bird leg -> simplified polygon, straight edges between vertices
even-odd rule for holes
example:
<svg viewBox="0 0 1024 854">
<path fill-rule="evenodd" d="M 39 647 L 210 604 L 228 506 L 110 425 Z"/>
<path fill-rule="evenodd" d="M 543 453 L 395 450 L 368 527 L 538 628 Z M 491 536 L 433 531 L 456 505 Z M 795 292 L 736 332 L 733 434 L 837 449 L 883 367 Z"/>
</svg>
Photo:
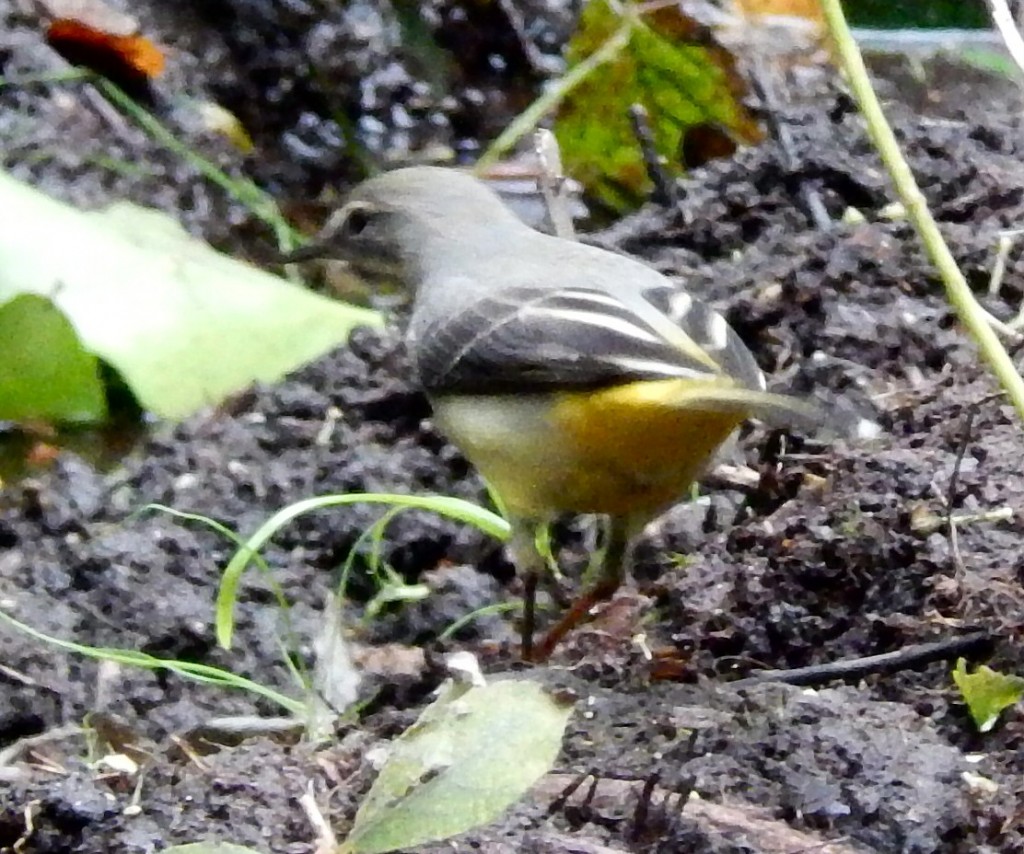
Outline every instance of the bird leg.
<svg viewBox="0 0 1024 854">
<path fill-rule="evenodd" d="M 521 647 L 521 655 L 524 661 L 533 661 L 533 637 L 536 625 L 536 596 L 541 573 L 545 567 L 545 560 L 537 546 L 537 537 L 541 526 L 537 521 L 512 518 L 510 522 L 512 533 L 508 544 L 508 548 L 518 573 L 523 583 L 523 610 L 520 627 Z"/>
<path fill-rule="evenodd" d="M 524 661 L 533 661 L 533 637 L 536 625 L 536 599 L 539 577 L 538 573 L 534 570 L 529 570 L 523 576 L 523 609 L 521 621 L 521 656 Z"/>
<path fill-rule="evenodd" d="M 597 605 L 611 598 L 621 585 L 625 575 L 627 562 L 630 556 L 633 534 L 637 527 L 630 518 L 612 517 L 609 523 L 607 544 L 596 582 L 582 594 L 535 648 L 531 644 L 530 657 L 526 655 L 524 646 L 524 660 L 545 661 L 556 647 L 573 628 L 589 619 L 591 610 Z"/>
</svg>

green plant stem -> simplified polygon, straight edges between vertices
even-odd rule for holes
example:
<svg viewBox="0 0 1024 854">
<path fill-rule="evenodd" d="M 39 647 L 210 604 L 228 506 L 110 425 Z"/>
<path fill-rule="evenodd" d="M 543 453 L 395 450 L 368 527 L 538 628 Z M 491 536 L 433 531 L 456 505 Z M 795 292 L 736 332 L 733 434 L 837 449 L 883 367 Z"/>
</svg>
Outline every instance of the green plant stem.
<svg viewBox="0 0 1024 854">
<path fill-rule="evenodd" d="M 522 602 L 499 602 L 484 606 L 461 617 L 453 622 L 438 635 L 438 641 L 444 641 L 454 637 L 459 630 L 479 618 L 487 615 L 522 610 Z"/>
<path fill-rule="evenodd" d="M 155 140 L 173 153 L 192 165 L 206 178 L 229 194 L 273 230 L 279 246 L 284 251 L 289 251 L 301 243 L 300 237 L 285 220 L 273 198 L 249 179 L 232 177 L 180 140 L 167 128 L 112 82 L 102 77 L 95 77 L 94 84 L 106 98 L 123 110 Z"/>
<path fill-rule="evenodd" d="M 473 525 L 486 534 L 503 541 L 508 539 L 510 529 L 508 523 L 499 516 L 462 499 L 443 496 L 425 496 L 373 493 L 324 496 L 298 501 L 280 510 L 267 520 L 244 542 L 225 567 L 217 597 L 215 616 L 215 626 L 218 642 L 224 649 L 230 649 L 234 626 L 234 609 L 241 577 L 249 563 L 255 560 L 260 549 L 283 527 L 293 520 L 309 512 L 358 503 L 382 504 L 423 510 L 438 513 L 452 519 Z"/>
<path fill-rule="evenodd" d="M 476 166 L 477 171 L 492 166 L 523 137 L 535 129 L 543 117 L 555 108 L 573 89 L 584 81 L 596 68 L 612 60 L 628 45 L 635 19 L 631 16 L 625 18 L 622 24 L 599 49 L 571 69 L 548 90 L 531 103 L 490 145 L 480 158 Z"/>
<path fill-rule="evenodd" d="M 868 127 L 868 131 L 932 262 L 939 271 L 950 302 L 1020 416 L 1024 420 L 1024 381 L 988 321 L 987 314 L 974 297 L 935 221 L 904 157 L 872 87 L 863 59 L 845 18 L 840 0 L 822 0 L 823 11 L 843 69 Z"/>
<path fill-rule="evenodd" d="M 285 638 L 277 637 L 283 662 L 293 677 L 298 687 L 304 691 L 309 691 L 311 679 L 303 663 L 299 634 L 295 629 L 291 619 L 291 604 L 280 585 L 276 580 L 271 569 L 261 555 L 257 554 L 252 558 L 262 573 L 275 598 L 283 620 L 285 634 Z M 239 549 L 245 546 L 242 538 L 229 528 L 213 519 L 202 514 L 185 512 L 165 505 L 150 503 L 132 515 L 139 516 L 150 511 L 162 512 L 180 520 L 197 522 L 205 525 L 229 540 Z"/>
<path fill-rule="evenodd" d="M 254 681 L 238 675 L 225 669 L 199 663 L 180 660 L 158 658 L 142 651 L 87 646 L 45 634 L 19 621 L 0 609 L 0 623 L 5 623 L 31 637 L 51 645 L 94 659 L 109 661 L 150 670 L 166 670 L 200 683 L 240 689 L 271 700 L 298 717 L 306 712 L 306 704 Z"/>
</svg>

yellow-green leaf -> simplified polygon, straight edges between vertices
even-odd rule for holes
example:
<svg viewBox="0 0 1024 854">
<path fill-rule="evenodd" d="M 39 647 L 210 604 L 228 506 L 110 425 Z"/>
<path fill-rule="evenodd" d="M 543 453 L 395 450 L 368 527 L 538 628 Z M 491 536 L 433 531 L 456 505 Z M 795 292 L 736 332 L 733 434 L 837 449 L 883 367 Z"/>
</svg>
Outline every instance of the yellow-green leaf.
<svg viewBox="0 0 1024 854">
<path fill-rule="evenodd" d="M 32 294 L 23 294 L 0 304 L 0 420 L 22 421 L 37 420 L 65 423 L 93 423 L 103 421 L 106 415 L 106 399 L 97 358 L 84 349 L 71 323 L 48 298 Z"/>
<path fill-rule="evenodd" d="M 1024 678 L 1014 675 L 1003 674 L 984 665 L 979 666 L 973 673 L 967 673 L 965 660 L 961 658 L 957 663 L 953 678 L 961 693 L 971 716 L 979 731 L 987 732 L 992 729 L 1002 711 L 1020 702 L 1024 696 Z"/>
<path fill-rule="evenodd" d="M 611 58 L 598 64 L 562 100 L 555 127 L 567 174 L 581 181 L 594 196 L 617 211 L 631 207 L 651 191 L 651 183 L 628 111 L 634 103 L 645 107 L 655 148 L 664 160 L 667 173 L 675 177 L 683 172 L 681 148 L 686 130 L 699 125 L 715 126 L 744 141 L 760 138 L 756 125 L 738 99 L 743 87 L 727 50 L 710 42 L 700 25 L 683 15 L 676 4 L 653 4 L 646 10 L 628 4 L 620 17 L 606 0 L 591 0 L 585 7 L 568 50 L 570 71 L 621 38 L 626 26 L 627 38 Z"/>
</svg>

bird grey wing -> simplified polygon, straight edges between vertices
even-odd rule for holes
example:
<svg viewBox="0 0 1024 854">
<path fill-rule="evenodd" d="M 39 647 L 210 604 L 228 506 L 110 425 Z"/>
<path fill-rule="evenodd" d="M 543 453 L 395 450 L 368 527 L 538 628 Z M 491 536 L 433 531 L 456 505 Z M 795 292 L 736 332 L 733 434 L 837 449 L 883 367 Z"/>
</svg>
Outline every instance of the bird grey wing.
<svg viewBox="0 0 1024 854">
<path fill-rule="evenodd" d="M 764 390 L 766 386 L 765 378 L 751 352 L 736 332 L 719 312 L 696 300 L 683 290 L 678 290 L 669 295 L 658 294 L 657 299 L 665 302 L 664 313 L 721 367 L 722 371 L 738 382 L 741 386 L 755 390 Z"/>
<path fill-rule="evenodd" d="M 708 378 L 718 373 L 713 362 L 693 357 L 617 297 L 602 290 L 571 288 L 555 290 L 522 286 L 483 297 L 456 314 L 446 316 L 421 329 L 415 345 L 416 368 L 421 384 L 429 393 L 503 393 L 598 387 L 643 379 Z"/>
</svg>

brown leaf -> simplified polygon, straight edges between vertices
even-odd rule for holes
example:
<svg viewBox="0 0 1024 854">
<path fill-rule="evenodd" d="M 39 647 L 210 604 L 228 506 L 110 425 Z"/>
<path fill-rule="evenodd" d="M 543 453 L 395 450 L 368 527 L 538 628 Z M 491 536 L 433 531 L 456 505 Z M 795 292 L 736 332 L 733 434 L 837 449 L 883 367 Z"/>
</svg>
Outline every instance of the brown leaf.
<svg viewBox="0 0 1024 854">
<path fill-rule="evenodd" d="M 153 42 L 141 35 L 118 35 L 110 33 L 72 19 L 60 18 L 50 24 L 47 34 L 48 43 L 70 62 L 88 67 L 115 80 L 125 76 L 151 79 L 161 75 L 165 66 L 165 55 Z"/>
<path fill-rule="evenodd" d="M 737 10 L 748 17 L 777 16 L 796 17 L 817 22 L 824 22 L 824 16 L 820 0 L 736 0 L 735 6 Z"/>
</svg>

